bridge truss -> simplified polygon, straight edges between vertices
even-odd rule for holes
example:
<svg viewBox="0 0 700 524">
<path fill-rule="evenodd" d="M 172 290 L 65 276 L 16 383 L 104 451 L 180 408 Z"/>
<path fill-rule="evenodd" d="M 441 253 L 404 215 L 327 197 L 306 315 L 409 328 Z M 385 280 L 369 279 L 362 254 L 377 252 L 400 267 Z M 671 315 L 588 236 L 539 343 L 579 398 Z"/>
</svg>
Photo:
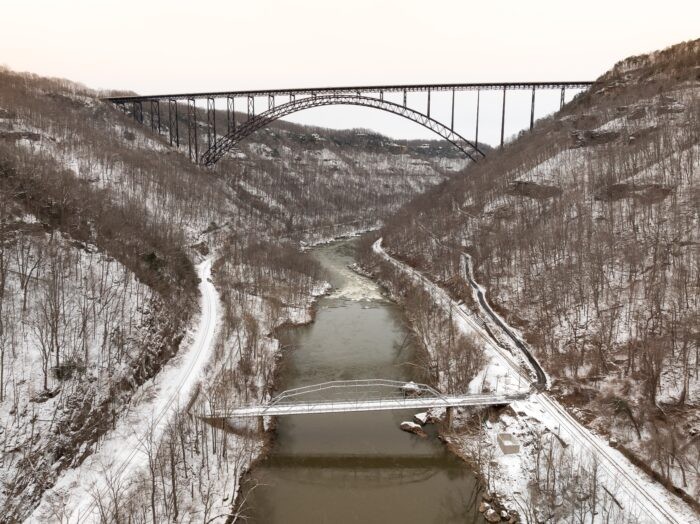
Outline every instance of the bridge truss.
<svg viewBox="0 0 700 524">
<path fill-rule="evenodd" d="M 282 392 L 267 403 L 238 406 L 228 410 L 214 411 L 200 416 L 210 419 L 330 413 L 376 411 L 414 409 L 446 408 L 464 406 L 502 405 L 525 398 L 528 392 L 524 391 L 510 394 L 480 394 L 444 395 L 428 385 L 381 379 L 362 379 L 358 380 L 333 381 L 292 389 Z"/>
<path fill-rule="evenodd" d="M 556 81 L 552 82 L 524 82 L 359 86 L 186 93 L 142 96 L 116 96 L 107 98 L 139 122 L 149 124 L 154 131 L 167 132 L 171 146 L 178 147 L 186 145 L 190 160 L 210 167 L 243 140 L 275 120 L 304 109 L 333 105 L 350 105 L 370 107 L 402 116 L 431 130 L 452 144 L 474 162 L 485 155 L 479 149 L 479 119 L 480 91 L 502 90 L 500 145 L 504 143 L 507 90 L 531 90 L 530 130 L 534 125 L 536 90 L 560 90 L 560 109 L 564 104 L 566 90 L 585 90 L 594 83 L 587 81 Z M 477 91 L 474 140 L 469 140 L 455 131 L 455 93 L 460 91 Z M 451 115 L 449 124 L 431 117 L 431 94 L 435 92 L 452 92 Z M 407 94 L 421 91 L 427 94 L 425 111 L 408 107 Z M 384 98 L 387 93 L 402 93 L 403 103 L 390 102 Z M 267 108 L 256 116 L 256 102 L 259 98 L 267 99 Z M 243 108 L 247 118 L 242 122 L 236 122 L 236 107 Z M 225 112 L 216 109 L 217 101 L 225 101 Z M 217 121 L 221 122 L 225 118 L 226 126 L 217 133 Z M 206 135 L 206 142 L 202 145 L 200 135 Z"/>
</svg>

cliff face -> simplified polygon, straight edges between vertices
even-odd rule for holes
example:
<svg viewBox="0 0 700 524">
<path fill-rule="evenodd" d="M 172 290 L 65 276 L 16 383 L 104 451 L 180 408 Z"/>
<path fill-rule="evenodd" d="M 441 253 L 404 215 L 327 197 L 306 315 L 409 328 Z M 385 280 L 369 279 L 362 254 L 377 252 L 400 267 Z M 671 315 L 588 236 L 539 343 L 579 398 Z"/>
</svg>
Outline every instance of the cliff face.
<svg viewBox="0 0 700 524">
<path fill-rule="evenodd" d="M 460 273 L 459 252 L 472 254 L 479 282 L 488 287 L 492 300 L 511 324 L 518 325 L 554 379 L 554 389 L 588 425 L 610 435 L 663 477 L 698 499 L 700 447 L 694 437 L 700 430 L 700 222 L 700 41 L 696 40 L 648 55 L 624 60 L 599 79 L 596 85 L 500 151 L 412 201 L 388 222 L 381 233 L 391 251 L 460 293 L 464 287 Z"/>
</svg>

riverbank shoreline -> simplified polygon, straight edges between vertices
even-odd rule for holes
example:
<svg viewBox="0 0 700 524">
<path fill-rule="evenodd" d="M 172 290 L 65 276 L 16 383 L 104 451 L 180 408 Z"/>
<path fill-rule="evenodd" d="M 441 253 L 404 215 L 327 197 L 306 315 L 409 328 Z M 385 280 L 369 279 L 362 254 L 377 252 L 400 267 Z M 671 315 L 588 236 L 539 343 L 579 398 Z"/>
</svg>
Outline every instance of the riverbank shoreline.
<svg viewBox="0 0 700 524">
<path fill-rule="evenodd" d="M 388 377 L 408 382 L 417 378 L 419 372 L 415 352 L 420 350 L 402 306 L 390 296 L 389 290 L 380 282 L 366 274 L 358 264 L 357 240 L 341 239 L 338 247 L 318 246 L 322 267 L 331 267 L 333 287 L 314 302 L 309 322 L 302 324 L 297 323 L 278 326 L 272 334 L 280 343 L 273 387 L 283 388 L 296 387 L 312 382 L 353 378 Z M 476 511 L 481 497 L 475 472 L 466 461 L 450 452 L 434 425 L 428 431 L 431 438 L 425 439 L 400 431 L 400 421 L 412 420 L 413 412 L 404 414 L 358 414 L 348 417 L 309 417 L 294 419 L 278 419 L 278 424 L 266 427 L 266 446 L 247 471 L 238 497 L 240 502 L 246 501 L 246 491 L 260 484 L 259 492 L 250 497 L 252 513 L 247 515 L 254 521 L 273 522 L 277 509 L 268 508 L 280 506 L 279 497 L 285 497 L 285 479 L 276 479 L 280 460 L 284 468 L 299 467 L 305 480 L 313 471 L 306 470 L 306 464 L 320 464 L 314 467 L 331 468 L 332 476 L 321 484 L 323 491 L 335 489 L 334 476 L 343 475 L 331 465 L 343 460 L 347 449 L 361 450 L 365 442 L 372 442 L 372 453 L 353 465 L 347 473 L 364 475 L 378 457 L 387 458 L 397 456 L 387 471 L 389 475 L 405 475 L 400 458 L 422 450 L 418 460 L 426 461 L 429 456 L 435 463 L 427 469 L 427 480 L 437 475 L 438 485 L 432 482 L 427 489 L 435 492 L 432 498 L 448 495 L 470 522 L 478 516 Z M 363 355 L 371 347 L 369 360 L 359 359 L 357 368 L 351 371 L 344 357 L 338 362 L 333 356 L 347 347 L 350 355 Z M 383 362 L 376 368 L 371 363 L 377 358 L 374 335 L 379 326 L 384 332 Z M 419 499 L 407 494 L 418 488 L 405 486 L 397 490 L 395 496 L 403 497 L 408 508 Z M 306 376 L 304 370 L 310 354 L 314 367 L 320 363 L 324 371 Z M 468 491 L 456 490 L 457 484 L 445 486 L 445 490 L 435 491 L 435 487 L 446 482 L 467 482 Z M 377 513 L 372 513 L 373 518 L 395 505 L 382 500 L 375 502 Z M 315 342 L 308 340 L 309 335 L 320 330 L 333 338 Z M 351 513 L 341 511 L 342 505 L 325 508 L 340 515 L 354 514 L 359 507 L 347 508 Z M 299 464 L 295 466 L 293 449 L 300 446 L 302 450 Z M 292 514 L 310 514 L 315 510 L 308 504 L 299 512 L 293 509 Z M 360 318 L 382 319 L 379 324 L 357 323 Z M 286 328 L 292 327 L 291 342 L 281 332 Z M 445 508 L 438 505 L 430 517 L 444 513 Z M 342 443 L 338 449 L 332 443 L 340 437 Z M 333 340 L 343 340 L 338 347 L 332 348 Z M 290 518 L 284 522 L 302 522 L 285 513 Z M 321 306 L 324 312 L 323 322 L 319 323 Z M 373 421 L 364 429 L 361 421 Z M 459 474 L 446 474 L 445 467 Z M 296 482 L 294 492 L 303 489 Z M 446 521 L 454 522 L 454 516 L 448 516 Z M 464 493 L 473 493 L 471 499 L 465 497 Z M 290 370 L 294 375 L 281 377 Z M 288 474 L 299 475 L 293 468 Z M 296 436 L 290 441 L 289 431 Z M 389 321 L 395 326 L 380 324 Z M 360 431 L 358 437 L 349 437 Z M 275 487 L 281 481 L 283 488 Z M 405 371 L 396 371 L 405 366 Z"/>
<path fill-rule="evenodd" d="M 262 439 L 262 444 L 258 452 L 252 459 L 246 468 L 240 473 L 232 513 L 226 520 L 226 524 L 232 524 L 239 517 L 239 513 L 243 510 L 246 499 L 243 492 L 251 477 L 251 472 L 260 464 L 268 459 L 277 437 L 277 417 L 264 417 L 263 426 L 264 430 L 255 437 Z M 326 280 L 320 293 L 310 295 L 310 302 L 306 308 L 306 317 L 299 322 L 288 319 L 277 325 L 266 335 L 277 343 L 277 349 L 274 357 L 273 382 L 265 384 L 269 391 L 274 391 L 279 381 L 279 376 L 283 369 L 280 363 L 284 358 L 286 353 L 286 346 L 280 345 L 279 332 L 286 329 L 310 325 L 315 321 L 318 311 L 318 304 L 321 299 L 331 293 L 332 287 Z"/>
<path fill-rule="evenodd" d="M 484 440 L 477 442 L 477 450 L 482 456 L 482 442 L 493 451 L 487 461 L 490 480 L 494 479 L 494 488 L 529 520 L 550 520 L 579 511 L 593 515 L 604 513 L 613 521 L 627 521 L 631 515 L 643 522 L 658 522 L 665 519 L 671 522 L 693 522 L 692 510 L 663 486 L 647 476 L 605 440 L 578 421 L 541 387 L 531 387 L 526 398 L 512 401 L 512 415 L 502 413 L 496 420 L 483 424 Z M 454 313 L 460 320 L 462 328 L 479 335 L 493 356 L 501 360 L 518 379 L 529 383 L 523 369 L 533 365 L 532 353 L 502 346 L 486 327 L 482 318 L 475 318 L 440 285 L 405 262 L 393 257 L 382 249 L 380 237 L 372 246 L 372 251 L 400 273 L 429 291 L 434 301 Z M 509 439 L 518 441 L 519 453 L 496 452 L 502 432 L 508 433 Z M 489 314 L 517 346 L 518 341 L 496 314 Z M 589 495 L 570 499 L 569 494 L 582 486 L 590 486 Z M 471 441 L 457 441 L 470 454 Z M 482 307 L 490 311 L 484 300 L 478 300 Z M 480 285 L 473 284 L 477 291 L 486 293 Z M 547 453 L 548 460 L 540 460 L 543 452 Z M 540 386 L 542 377 L 543 371 L 536 383 Z"/>
<path fill-rule="evenodd" d="M 446 426 L 444 418 L 433 414 L 429 410 L 429 415 L 427 423 L 436 426 L 437 437 L 452 454 L 466 464 L 468 468 L 476 474 L 480 483 L 479 498 L 487 504 L 481 504 L 480 513 L 484 513 L 489 509 L 493 509 L 498 515 L 498 519 L 493 522 L 501 522 L 501 516 L 506 512 L 510 515 L 502 521 L 512 523 L 519 522 L 519 515 L 509 510 L 508 505 L 502 500 L 498 493 L 492 492 L 487 488 L 489 484 L 486 475 L 474 457 L 467 453 L 459 445 L 459 437 L 455 436 L 452 428 Z M 380 285 L 386 294 L 387 298 L 403 309 L 401 297 L 394 292 L 392 282 L 384 280 L 376 269 L 383 261 L 377 257 L 375 266 L 366 266 L 359 263 L 355 270 L 360 274 L 372 279 Z M 421 339 L 410 320 L 408 324 L 413 338 L 420 349 L 429 359 L 433 356 L 430 349 Z M 481 417 L 482 413 L 490 414 L 493 408 L 467 408 L 472 412 L 468 418 Z M 453 417 L 452 423 L 455 423 L 457 417 Z M 473 438 L 480 438 L 476 434 Z"/>
</svg>

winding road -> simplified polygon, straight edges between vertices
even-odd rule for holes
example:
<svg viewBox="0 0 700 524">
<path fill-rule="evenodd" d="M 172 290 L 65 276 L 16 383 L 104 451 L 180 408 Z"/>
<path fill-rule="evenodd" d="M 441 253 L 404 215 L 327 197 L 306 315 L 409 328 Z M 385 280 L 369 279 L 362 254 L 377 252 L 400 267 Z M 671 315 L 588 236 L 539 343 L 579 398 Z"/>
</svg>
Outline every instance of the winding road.
<svg viewBox="0 0 700 524">
<path fill-rule="evenodd" d="M 617 491 L 618 502 L 623 501 L 626 513 L 639 517 L 639 521 L 657 524 L 661 522 L 680 523 L 696 522 L 697 515 L 683 502 L 632 464 L 619 452 L 609 447 L 607 443 L 576 420 L 554 399 L 543 390 L 546 383 L 546 375 L 540 365 L 526 346 L 490 307 L 483 290 L 474 280 L 468 262 L 465 266 L 465 275 L 476 295 L 482 312 L 491 319 L 520 350 L 525 361 L 536 378 L 532 383 L 538 391 L 521 404 L 531 404 L 557 425 L 556 430 L 594 457 L 601 469 L 601 479 L 611 491 Z M 382 247 L 381 237 L 373 245 L 374 252 L 398 269 L 411 275 L 429 290 L 438 302 L 449 308 L 474 330 L 476 334 L 512 368 L 513 373 L 525 378 L 529 375 L 509 351 L 492 339 L 483 326 L 449 297 L 447 292 L 415 269 L 389 255 Z"/>
<path fill-rule="evenodd" d="M 44 494 L 41 504 L 37 507 L 27 522 L 47 522 L 43 516 L 50 512 L 48 500 L 51 494 L 67 493 L 69 497 L 64 502 L 65 521 L 75 523 L 100 521 L 96 500 L 99 496 L 109 498 L 109 489 L 118 486 L 123 491 L 130 478 L 147 465 L 147 445 L 159 441 L 171 420 L 190 398 L 213 349 L 218 318 L 219 294 L 210 280 L 212 259 L 208 258 L 195 267 L 199 278 L 200 306 L 199 321 L 190 337 L 191 344 L 183 343 L 178 353 L 151 382 L 145 384 L 141 388 L 153 388 L 155 395 L 135 406 L 128 415 L 119 420 L 116 428 L 105 436 L 98 450 L 77 467 L 64 472 L 53 487 Z"/>
</svg>

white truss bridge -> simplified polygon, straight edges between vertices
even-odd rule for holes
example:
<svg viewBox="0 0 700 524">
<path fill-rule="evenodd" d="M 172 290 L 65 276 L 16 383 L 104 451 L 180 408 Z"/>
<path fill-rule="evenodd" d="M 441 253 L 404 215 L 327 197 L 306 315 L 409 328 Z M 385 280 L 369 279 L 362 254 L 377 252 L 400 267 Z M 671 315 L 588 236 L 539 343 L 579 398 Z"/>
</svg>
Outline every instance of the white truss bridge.
<svg viewBox="0 0 700 524">
<path fill-rule="evenodd" d="M 355 412 L 413 409 L 445 408 L 467 406 L 504 405 L 527 397 L 530 392 L 521 390 L 514 393 L 466 394 L 462 395 L 442 394 L 430 386 L 411 382 L 382 379 L 361 379 L 355 380 L 332 381 L 288 390 L 281 393 L 266 403 L 238 406 L 228 409 L 214 410 L 202 417 L 207 418 L 229 418 Z"/>
</svg>

